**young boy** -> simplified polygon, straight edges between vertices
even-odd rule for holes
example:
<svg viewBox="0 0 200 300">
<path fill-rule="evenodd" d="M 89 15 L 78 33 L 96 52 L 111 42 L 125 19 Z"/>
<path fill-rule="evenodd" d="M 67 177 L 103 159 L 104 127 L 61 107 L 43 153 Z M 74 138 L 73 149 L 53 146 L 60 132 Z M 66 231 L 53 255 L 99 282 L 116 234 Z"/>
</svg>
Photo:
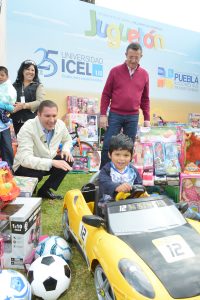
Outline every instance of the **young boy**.
<svg viewBox="0 0 200 300">
<path fill-rule="evenodd" d="M 12 167 L 13 161 L 13 154 L 11 136 L 9 126 L 10 128 L 10 120 L 7 116 L 7 111 L 11 113 L 14 109 L 14 104 L 16 101 L 16 91 L 8 78 L 8 71 L 6 67 L 2 66 L 0 66 L 0 148 L 2 160 L 3 160 L 7 162 L 10 168 Z"/>
<path fill-rule="evenodd" d="M 99 174 L 99 196 L 100 198 L 99 203 L 99 207 L 103 208 L 108 201 L 115 199 L 115 195 L 120 192 L 130 192 L 134 184 L 142 184 L 142 180 L 136 168 L 130 164 L 132 159 L 133 151 L 133 147 L 134 145 L 132 139 L 125 135 L 121 133 L 112 137 L 110 143 L 108 156 L 112 160 L 105 165 L 104 165 Z"/>
</svg>

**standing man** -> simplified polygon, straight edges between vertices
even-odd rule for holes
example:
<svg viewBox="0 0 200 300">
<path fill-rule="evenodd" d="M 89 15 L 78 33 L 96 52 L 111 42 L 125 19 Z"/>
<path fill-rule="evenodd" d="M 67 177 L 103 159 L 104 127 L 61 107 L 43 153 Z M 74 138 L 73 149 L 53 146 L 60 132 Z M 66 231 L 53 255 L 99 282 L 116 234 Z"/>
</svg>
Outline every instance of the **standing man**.
<svg viewBox="0 0 200 300">
<path fill-rule="evenodd" d="M 13 169 L 16 175 L 20 176 L 37 177 L 40 182 L 43 176 L 50 175 L 49 177 L 38 191 L 37 195 L 43 198 L 56 199 L 62 199 L 63 197 L 59 195 L 55 195 L 50 189 L 57 190 L 68 171 L 72 170 L 73 158 L 70 153 L 70 150 L 72 146 L 72 139 L 63 121 L 57 119 L 58 111 L 57 104 L 50 100 L 45 100 L 40 103 L 37 116 L 33 119 L 28 120 L 22 127 L 19 132 L 17 137 L 18 145 L 17 152 L 14 161 Z M 56 154 L 61 142 L 62 144 L 62 151 L 60 156 Z"/>
<path fill-rule="evenodd" d="M 108 154 L 110 140 L 113 135 L 117 135 L 123 128 L 123 133 L 134 140 L 136 135 L 139 117 L 139 109 L 143 110 L 144 122 L 144 126 L 150 126 L 150 112 L 149 89 L 149 76 L 146 70 L 140 67 L 139 63 L 142 56 L 142 47 L 137 43 L 130 43 L 126 50 L 126 62 L 111 69 L 102 93 L 100 111 L 100 127 L 106 129 L 101 157 L 101 168 L 109 161 Z M 107 111 L 110 107 L 109 115 L 107 118 Z"/>
</svg>

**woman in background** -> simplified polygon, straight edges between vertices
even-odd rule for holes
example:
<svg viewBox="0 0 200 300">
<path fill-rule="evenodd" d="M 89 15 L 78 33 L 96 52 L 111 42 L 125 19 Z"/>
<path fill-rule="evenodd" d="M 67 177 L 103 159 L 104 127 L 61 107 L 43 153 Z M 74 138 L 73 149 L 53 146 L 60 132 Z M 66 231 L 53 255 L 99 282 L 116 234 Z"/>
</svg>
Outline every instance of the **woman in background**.
<svg viewBox="0 0 200 300">
<path fill-rule="evenodd" d="M 28 119 L 33 119 L 36 115 L 37 109 L 40 103 L 40 102 L 44 100 L 44 95 L 45 95 L 43 86 L 40 82 L 38 75 L 38 70 L 37 66 L 35 62 L 31 60 L 25 60 L 21 65 L 18 71 L 16 80 L 13 85 L 17 92 L 17 101 L 15 105 L 15 109 L 12 115 L 14 129 L 16 136 L 22 126 Z"/>
</svg>

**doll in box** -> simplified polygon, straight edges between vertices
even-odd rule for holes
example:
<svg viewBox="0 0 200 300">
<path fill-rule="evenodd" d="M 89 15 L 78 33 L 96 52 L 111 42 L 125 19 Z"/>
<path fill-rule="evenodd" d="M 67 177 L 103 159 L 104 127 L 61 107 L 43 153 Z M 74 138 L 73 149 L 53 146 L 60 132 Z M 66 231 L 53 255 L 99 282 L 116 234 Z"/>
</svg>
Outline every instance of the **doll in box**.
<svg viewBox="0 0 200 300">
<path fill-rule="evenodd" d="M 175 143 L 165 143 L 165 164 L 166 174 L 169 176 L 178 175 L 180 171 L 180 166 L 178 158 L 178 153 L 177 144 Z"/>
<path fill-rule="evenodd" d="M 191 179 L 188 178 L 183 181 L 182 197 L 182 201 L 185 201 L 189 203 L 194 202 L 199 202 L 200 205 L 200 193 L 194 185 Z"/>
<path fill-rule="evenodd" d="M 164 147 L 163 143 L 159 142 L 155 142 L 153 146 L 154 159 L 155 169 L 155 175 L 164 175 L 166 174 L 165 165 L 165 154 Z"/>
<path fill-rule="evenodd" d="M 198 166 L 196 167 L 200 167 L 200 135 L 193 132 L 189 134 L 187 134 L 186 141 L 188 145 L 186 148 L 186 162 L 187 164 L 185 168 L 187 171 L 187 167 L 189 163 L 194 163 Z"/>
<path fill-rule="evenodd" d="M 144 169 L 153 169 L 153 153 L 152 144 L 145 143 L 143 146 L 143 163 Z"/>
</svg>

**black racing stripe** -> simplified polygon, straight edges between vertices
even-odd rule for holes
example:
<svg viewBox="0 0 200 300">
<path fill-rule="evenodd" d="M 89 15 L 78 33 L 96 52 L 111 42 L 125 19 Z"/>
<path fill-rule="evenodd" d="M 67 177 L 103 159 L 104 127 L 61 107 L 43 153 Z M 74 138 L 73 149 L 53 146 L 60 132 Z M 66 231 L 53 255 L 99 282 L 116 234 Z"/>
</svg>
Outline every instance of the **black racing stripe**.
<svg viewBox="0 0 200 300">
<path fill-rule="evenodd" d="M 200 236 L 198 232 L 189 224 L 185 224 L 185 225 L 177 227 L 173 229 L 163 231 L 139 234 L 133 235 L 119 236 L 120 240 L 121 239 L 133 249 L 153 271 L 162 283 L 171 296 L 171 297 L 175 299 L 195 297 L 195 296 L 200 295 Z M 173 235 L 177 235 L 181 236 L 190 247 L 196 256 L 178 261 L 172 263 L 168 263 L 152 241 L 156 239 L 166 237 Z"/>
</svg>

